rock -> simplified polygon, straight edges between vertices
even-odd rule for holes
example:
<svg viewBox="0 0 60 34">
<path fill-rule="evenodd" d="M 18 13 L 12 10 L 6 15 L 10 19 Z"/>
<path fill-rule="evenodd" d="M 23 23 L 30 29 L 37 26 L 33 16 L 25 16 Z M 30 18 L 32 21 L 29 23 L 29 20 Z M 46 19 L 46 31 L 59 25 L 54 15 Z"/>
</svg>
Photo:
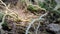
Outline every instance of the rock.
<svg viewBox="0 0 60 34">
<path fill-rule="evenodd" d="M 58 24 L 50 24 L 46 26 L 48 27 L 45 29 L 51 33 L 59 34 L 60 32 L 60 25 Z"/>
</svg>

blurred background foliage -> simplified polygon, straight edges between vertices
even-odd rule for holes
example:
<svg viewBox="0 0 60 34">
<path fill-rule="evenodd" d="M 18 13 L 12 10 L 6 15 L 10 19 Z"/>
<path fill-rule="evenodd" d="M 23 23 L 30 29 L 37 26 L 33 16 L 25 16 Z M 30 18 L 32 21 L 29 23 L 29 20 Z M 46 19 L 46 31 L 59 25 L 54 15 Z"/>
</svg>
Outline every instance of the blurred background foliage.
<svg viewBox="0 0 60 34">
<path fill-rule="evenodd" d="M 46 0 L 43 2 L 39 1 L 38 3 L 40 7 L 45 8 L 47 11 L 55 13 L 60 14 L 60 11 L 58 7 L 58 11 L 57 9 L 55 10 L 54 10 L 57 5 L 57 2 L 54 0 Z"/>
<path fill-rule="evenodd" d="M 55 0 L 46 0 L 43 2 L 38 1 L 40 2 L 38 2 L 39 6 L 42 6 L 40 7 L 44 8 L 49 11 L 53 10 L 56 6 L 57 4 Z"/>
</svg>

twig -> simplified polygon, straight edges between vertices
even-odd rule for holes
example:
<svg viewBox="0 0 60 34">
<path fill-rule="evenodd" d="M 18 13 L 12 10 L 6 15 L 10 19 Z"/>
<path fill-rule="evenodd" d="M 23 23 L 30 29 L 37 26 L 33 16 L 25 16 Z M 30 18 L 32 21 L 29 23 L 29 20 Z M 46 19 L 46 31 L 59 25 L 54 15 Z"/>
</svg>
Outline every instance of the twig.
<svg viewBox="0 0 60 34">
<path fill-rule="evenodd" d="M 46 13 L 42 15 L 37 19 L 33 19 L 31 23 L 29 23 L 29 26 L 28 26 L 25 34 L 28 34 L 28 32 L 31 26 L 35 21 L 40 20 L 42 20 L 40 19 L 48 14 Z"/>
<path fill-rule="evenodd" d="M 40 22 L 39 22 L 36 30 L 36 34 L 37 34 L 39 26 L 40 26 Z"/>
<path fill-rule="evenodd" d="M 6 4 L 1 0 L 0 0 L 2 4 L 6 7 Z"/>
</svg>

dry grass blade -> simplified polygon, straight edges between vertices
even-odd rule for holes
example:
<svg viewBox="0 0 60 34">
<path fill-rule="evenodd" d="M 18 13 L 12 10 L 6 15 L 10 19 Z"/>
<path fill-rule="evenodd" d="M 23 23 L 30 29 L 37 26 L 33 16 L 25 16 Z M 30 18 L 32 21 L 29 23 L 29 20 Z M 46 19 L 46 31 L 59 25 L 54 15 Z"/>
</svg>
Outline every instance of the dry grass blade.
<svg viewBox="0 0 60 34">
<path fill-rule="evenodd" d="M 46 13 L 42 15 L 37 19 L 33 19 L 31 23 L 29 23 L 29 26 L 28 26 L 25 34 L 28 34 L 28 32 L 32 24 L 36 21 L 41 20 L 41 18 L 47 15 L 47 13 Z"/>
<path fill-rule="evenodd" d="M 38 33 L 38 29 L 40 25 L 40 22 L 39 22 L 36 30 L 36 34 Z"/>
</svg>

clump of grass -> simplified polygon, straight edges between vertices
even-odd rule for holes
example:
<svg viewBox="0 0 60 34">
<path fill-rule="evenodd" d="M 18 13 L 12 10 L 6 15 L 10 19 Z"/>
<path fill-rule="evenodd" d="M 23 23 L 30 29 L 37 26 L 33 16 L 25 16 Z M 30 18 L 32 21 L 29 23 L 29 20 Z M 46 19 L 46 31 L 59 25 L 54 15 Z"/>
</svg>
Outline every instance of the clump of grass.
<svg viewBox="0 0 60 34">
<path fill-rule="evenodd" d="M 2 3 L 6 9 L 4 12 L 4 16 L 3 16 L 1 24 L 4 24 L 1 26 L 5 26 L 3 27 L 8 26 L 6 22 L 5 24 L 5 20 L 6 16 L 10 16 L 8 17 L 13 18 L 13 21 L 18 22 L 24 21 L 22 22 L 27 21 L 29 20 L 25 20 L 19 17 L 19 16 L 16 11 L 15 13 L 13 10 L 9 9 L 9 4 L 8 6 L 3 2 L 2 1 L 2 0 L 1 1 Z M 36 13 L 42 10 L 47 11 L 45 9 L 40 7 L 37 5 L 30 5 L 30 3 L 27 7 L 27 9 L 31 11 L 32 12 L 36 12 Z M 40 21 L 42 18 L 43 17 L 47 15 L 47 13 L 44 14 L 39 17 L 40 18 L 34 19 L 32 20 L 30 24 L 29 22 L 29 26 L 28 26 L 25 34 L 29 34 L 27 33 L 31 34 L 28 32 L 31 27 L 32 24 L 36 21 Z M 37 34 L 37 33 L 39 26 L 39 24 L 36 30 L 36 34 Z M 23 2 L 24 2 L 24 1 L 23 0 Z M 16 24 L 15 23 L 15 25 L 16 25 Z"/>
<path fill-rule="evenodd" d="M 14 10 L 9 9 L 10 5 L 9 4 L 7 5 L 1 0 L 0 1 L 2 4 L 3 5 L 5 6 L 1 8 L 4 8 L 5 10 L 1 12 L 4 12 L 0 14 L 0 18 L 2 21 L 0 24 L 1 28 L 0 26 L 0 30 L 2 27 L 1 25 L 3 24 L 3 26 L 7 26 L 5 22 L 5 20 L 6 16 L 10 16 L 8 17 L 13 18 L 13 21 L 18 22 L 23 21 L 27 21 L 23 19 L 18 16 L 17 12 L 14 12 Z"/>
</svg>

